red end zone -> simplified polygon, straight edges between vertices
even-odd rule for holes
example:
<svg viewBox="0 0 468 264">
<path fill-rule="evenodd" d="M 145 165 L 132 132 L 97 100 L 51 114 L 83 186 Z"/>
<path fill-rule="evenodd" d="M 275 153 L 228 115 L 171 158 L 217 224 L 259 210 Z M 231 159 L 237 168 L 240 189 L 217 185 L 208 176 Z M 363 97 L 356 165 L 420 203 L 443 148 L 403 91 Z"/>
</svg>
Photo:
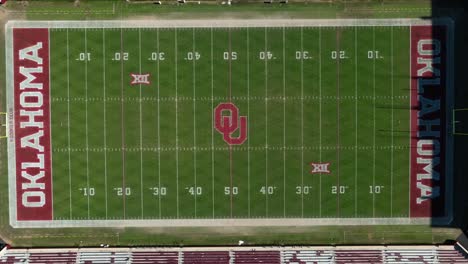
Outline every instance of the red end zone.
<svg viewBox="0 0 468 264">
<path fill-rule="evenodd" d="M 445 101 L 447 88 L 447 26 L 411 26 L 411 112 L 411 137 L 410 176 L 411 180 L 410 217 L 441 217 L 446 216 L 445 209 L 445 183 L 446 179 L 445 170 L 445 151 L 446 129 L 445 122 L 446 118 Z"/>
<path fill-rule="evenodd" d="M 14 92 L 14 114 L 16 170 L 16 213 L 18 221 L 43 220 L 53 220 L 52 203 L 51 142 L 50 123 L 49 86 L 49 29 L 21 29 L 13 29 Z"/>
</svg>

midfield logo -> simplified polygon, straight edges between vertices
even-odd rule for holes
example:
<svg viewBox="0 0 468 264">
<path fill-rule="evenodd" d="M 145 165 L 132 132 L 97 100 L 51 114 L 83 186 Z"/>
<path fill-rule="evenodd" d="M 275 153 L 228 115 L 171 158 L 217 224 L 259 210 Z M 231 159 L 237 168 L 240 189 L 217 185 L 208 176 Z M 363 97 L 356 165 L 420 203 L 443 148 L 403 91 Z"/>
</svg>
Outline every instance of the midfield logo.
<svg viewBox="0 0 468 264">
<path fill-rule="evenodd" d="M 246 141 L 247 137 L 247 116 L 239 116 L 239 110 L 235 104 L 229 102 L 227 103 L 220 103 L 215 109 L 214 117 L 215 119 L 215 126 L 216 130 L 222 134 L 224 141 L 230 145 L 241 145 Z M 233 134 L 239 129 L 239 133 L 238 137 L 234 137 Z M 223 115 L 223 112 L 227 113 L 227 115 Z"/>
<path fill-rule="evenodd" d="M 144 85 L 149 85 L 150 83 L 149 79 L 150 75 L 149 73 L 143 74 L 138 74 L 132 73 L 129 75 L 133 78 L 130 84 L 133 85 L 143 84 Z"/>
<path fill-rule="evenodd" d="M 324 163 L 313 163 L 313 162 L 309 164 L 312 166 L 312 170 L 309 172 L 312 174 L 322 173 L 329 174 L 331 173 L 329 169 L 330 162 Z"/>
</svg>

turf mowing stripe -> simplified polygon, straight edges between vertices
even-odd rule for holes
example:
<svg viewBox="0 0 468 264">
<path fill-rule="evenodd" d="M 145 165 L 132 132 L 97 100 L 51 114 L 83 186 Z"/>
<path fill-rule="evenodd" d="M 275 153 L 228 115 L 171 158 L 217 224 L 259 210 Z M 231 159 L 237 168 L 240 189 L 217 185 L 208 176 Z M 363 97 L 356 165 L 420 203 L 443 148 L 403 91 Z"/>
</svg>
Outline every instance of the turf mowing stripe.
<svg viewBox="0 0 468 264">
<path fill-rule="evenodd" d="M 157 176 L 158 175 L 158 212 L 159 217 L 161 220 L 161 166 L 160 135 L 160 77 L 159 79 L 160 73 L 160 58 L 158 58 L 157 63 L 157 100 L 157 146 L 158 150 L 157 154 L 158 168 Z M 159 28 L 157 28 L 157 51 L 159 55 L 160 53 L 159 32 Z"/>
<path fill-rule="evenodd" d="M 178 71 L 177 66 L 178 62 L 177 39 L 177 28 L 175 28 L 174 31 L 174 39 L 175 61 L 175 95 L 177 99 L 178 93 Z M 180 152 L 176 151 L 176 193 L 177 197 L 176 198 L 177 218 L 179 218 L 179 153 Z M 178 144 L 179 140 L 178 135 L 178 101 L 176 98 L 175 103 L 175 134 L 176 150 L 178 150 Z"/>
<path fill-rule="evenodd" d="M 143 188 L 143 153 L 140 149 L 140 198 L 141 214 L 141 218 L 145 217 L 144 216 L 144 209 Z M 140 82 L 139 87 L 139 101 L 140 99 L 139 106 L 139 130 L 140 144 L 140 148 L 142 148 L 143 144 L 142 140 L 142 103 L 141 105 L 142 92 L 141 90 L 142 86 Z M 141 28 L 138 29 L 139 55 L 139 74 L 143 73 L 142 72 L 141 65 Z"/>
<path fill-rule="evenodd" d="M 336 145 L 339 146 L 340 144 L 340 100 L 337 100 L 336 105 L 336 125 L 337 123 L 336 130 Z M 340 68 L 341 58 L 336 58 L 336 92 L 338 99 L 340 96 Z M 340 181 L 340 151 L 338 146 L 336 150 L 337 172 L 336 171 L 337 179 L 337 184 L 338 188 L 341 188 Z M 342 32 L 340 28 L 335 28 L 335 33 L 336 41 L 335 39 L 336 50 L 341 52 L 341 38 Z M 340 218 L 340 201 L 341 195 L 339 190 L 337 196 L 337 206 L 336 208 L 337 212 L 336 216 Z"/>
<path fill-rule="evenodd" d="M 85 109 L 85 125 L 86 143 L 86 147 L 87 149 L 89 144 L 88 139 L 88 103 L 86 100 Z M 85 97 L 87 98 L 88 96 L 88 59 L 85 59 Z M 90 152 L 86 151 L 86 178 L 87 190 L 89 193 L 89 153 Z M 90 196 L 88 192 L 87 199 L 87 208 L 88 220 L 90 217 Z M 85 57 L 88 53 L 87 46 L 87 28 L 85 28 L 85 39 L 84 37 L 85 45 Z"/>
<path fill-rule="evenodd" d="M 70 126 L 70 102 L 69 104 L 70 98 L 70 76 L 69 67 L 70 69 L 69 60 L 69 31 L 67 28 L 66 33 L 67 41 L 66 45 L 67 59 L 67 99 L 68 97 L 67 104 L 67 122 L 68 128 L 67 126 L 68 142 L 68 165 L 69 187 L 69 196 L 70 200 L 69 204 L 70 210 L 70 219 L 73 219 L 72 198 L 72 193 L 71 188 L 72 190 L 71 163 L 71 154 L 70 147 L 71 149 Z"/>
<path fill-rule="evenodd" d="M 121 104 L 121 143 L 123 151 L 122 152 L 122 188 L 123 210 L 123 218 L 126 219 L 126 193 L 125 170 L 126 166 L 125 161 L 125 128 L 124 123 L 125 119 L 124 106 L 124 102 L 122 99 Z M 124 96 L 124 89 L 123 78 L 124 74 L 123 65 L 123 60 L 120 60 L 121 74 L 121 98 L 125 97 Z M 120 32 L 120 53 L 122 56 L 123 52 L 123 30 L 121 27 Z"/>
<path fill-rule="evenodd" d="M 286 99 L 285 101 L 286 95 L 286 81 L 285 66 L 286 62 L 285 57 L 285 28 L 283 25 L 282 29 L 282 33 L 283 63 L 283 117 L 283 217 L 286 217 L 286 146 Z"/>
<path fill-rule="evenodd" d="M 106 220 L 108 217 L 108 198 L 107 187 L 108 189 L 107 182 L 107 131 L 106 110 L 106 55 L 105 50 L 106 52 L 105 45 L 105 29 L 102 30 L 103 40 L 102 46 L 103 50 L 103 99 L 104 97 L 103 103 L 104 127 L 103 135 L 104 145 L 104 167 L 105 189 L 105 214 Z"/>
<path fill-rule="evenodd" d="M 375 72 L 376 74 L 375 65 L 375 57 L 372 61 L 373 65 L 373 97 L 374 95 L 373 104 L 373 170 L 372 185 L 375 186 L 376 161 L 376 154 L 375 150 L 376 136 L 376 106 L 375 102 L 376 90 L 376 85 Z M 373 25 L 372 30 L 372 43 L 373 51 L 375 51 L 375 28 Z M 372 207 L 373 217 L 375 217 L 375 194 L 373 191 L 372 196 Z"/>
<path fill-rule="evenodd" d="M 393 98 L 394 94 L 394 72 L 393 43 L 394 39 L 393 38 L 393 27 L 390 28 L 391 32 L 391 43 L 390 41 L 391 47 L 391 94 L 392 98 L 391 102 L 392 106 L 391 111 L 391 143 L 392 147 L 391 152 L 391 159 L 390 163 L 391 169 L 391 177 L 390 196 L 390 217 L 393 217 L 393 182 L 394 172 L 393 168 L 394 164 L 393 165 L 394 159 L 394 102 Z"/>
<path fill-rule="evenodd" d="M 319 108 L 319 162 L 322 163 L 322 31 L 320 26 L 319 28 L 319 39 L 318 37 L 319 45 L 319 56 L 318 54 L 319 60 Z M 319 183 L 320 187 L 319 192 L 320 193 L 319 198 L 319 217 L 323 216 L 322 215 L 322 173 L 319 173 Z"/>
<path fill-rule="evenodd" d="M 301 80 L 300 84 L 301 88 L 301 165 L 300 163 L 301 169 L 301 187 L 303 190 L 304 184 L 304 131 L 304 81 L 303 74 L 304 76 L 303 56 L 301 56 Z M 305 216 L 304 215 L 304 195 L 302 190 L 301 195 L 301 217 Z M 303 28 L 301 25 L 300 30 L 301 38 L 300 36 L 301 47 L 302 54 L 304 50 L 303 45 Z"/>
<path fill-rule="evenodd" d="M 214 105 L 214 88 L 213 67 L 213 29 L 211 26 L 210 31 L 210 54 L 211 58 L 210 62 L 211 80 L 211 110 L 212 108 L 211 117 L 211 126 L 212 124 L 211 133 L 211 157 L 212 189 L 212 216 L 214 219 L 215 215 L 215 190 L 214 186 L 215 186 L 214 182 L 215 176 L 214 155 L 214 111 L 213 113 Z"/>
<path fill-rule="evenodd" d="M 197 165 L 196 161 L 197 157 L 196 152 L 197 154 L 196 148 L 197 150 L 196 141 L 196 99 L 195 101 L 196 95 L 195 80 L 196 78 L 195 73 L 196 75 L 195 68 L 195 59 L 193 59 L 192 61 L 193 81 L 192 79 L 193 85 L 193 138 L 193 146 L 194 150 L 193 152 L 193 156 L 194 162 L 193 160 L 194 186 L 195 190 L 197 190 Z M 193 28 L 192 31 L 192 53 L 195 54 L 195 28 Z M 196 218 L 197 216 L 197 192 L 194 192 L 194 214 Z"/>
<path fill-rule="evenodd" d="M 358 95 L 357 75 L 358 67 L 357 45 L 357 27 L 354 27 L 354 31 L 355 53 L 354 51 L 355 59 L 355 154 L 354 152 L 355 158 L 355 187 L 354 185 L 355 193 L 355 217 L 357 217 L 357 200 L 358 186 L 357 181 L 358 175 L 357 170 L 358 172 L 358 148 L 357 150 L 358 142 L 358 99 L 357 101 Z"/>
</svg>

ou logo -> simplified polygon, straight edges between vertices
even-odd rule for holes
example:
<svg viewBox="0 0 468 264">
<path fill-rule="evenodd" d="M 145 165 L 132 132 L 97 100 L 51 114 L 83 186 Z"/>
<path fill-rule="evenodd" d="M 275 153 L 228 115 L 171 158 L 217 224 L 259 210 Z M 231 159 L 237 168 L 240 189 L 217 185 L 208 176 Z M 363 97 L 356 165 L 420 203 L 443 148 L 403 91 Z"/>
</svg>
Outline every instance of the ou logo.
<svg viewBox="0 0 468 264">
<path fill-rule="evenodd" d="M 230 145 L 241 145 L 246 141 L 247 137 L 247 116 L 239 116 L 239 110 L 237 106 L 232 103 L 228 102 L 229 103 L 221 103 L 216 107 L 214 112 L 215 126 L 216 130 L 223 135 L 223 140 Z M 232 135 L 239 129 L 239 135 L 236 137 Z M 228 115 L 222 115 L 226 113 Z"/>
</svg>

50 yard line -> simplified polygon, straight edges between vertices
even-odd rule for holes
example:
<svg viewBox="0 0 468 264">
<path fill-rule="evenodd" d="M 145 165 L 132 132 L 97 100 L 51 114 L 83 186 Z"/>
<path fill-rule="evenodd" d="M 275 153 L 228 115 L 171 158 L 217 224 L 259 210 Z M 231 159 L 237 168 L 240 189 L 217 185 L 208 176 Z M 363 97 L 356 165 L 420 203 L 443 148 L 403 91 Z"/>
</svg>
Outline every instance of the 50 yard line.
<svg viewBox="0 0 468 264">
<path fill-rule="evenodd" d="M 211 171 L 212 175 L 212 216 L 214 219 L 215 213 L 215 205 L 214 184 L 214 177 L 215 173 L 214 164 L 214 126 L 215 128 L 214 119 L 214 115 L 213 111 L 214 107 L 214 92 L 213 61 L 213 29 L 211 26 L 210 31 L 210 44 L 211 42 L 210 51 L 211 59 L 210 63 L 211 69 L 211 107 L 212 111 L 211 116 L 212 120 L 211 139 L 211 160 L 212 166 Z"/>
<path fill-rule="evenodd" d="M 268 95 L 268 68 L 267 61 L 268 57 L 267 52 L 267 28 L 266 26 L 264 30 L 265 38 L 265 50 L 264 48 L 265 56 L 264 60 L 265 70 L 265 181 L 266 213 L 267 218 L 268 216 L 268 163 L 268 99 L 267 101 Z"/>
</svg>

